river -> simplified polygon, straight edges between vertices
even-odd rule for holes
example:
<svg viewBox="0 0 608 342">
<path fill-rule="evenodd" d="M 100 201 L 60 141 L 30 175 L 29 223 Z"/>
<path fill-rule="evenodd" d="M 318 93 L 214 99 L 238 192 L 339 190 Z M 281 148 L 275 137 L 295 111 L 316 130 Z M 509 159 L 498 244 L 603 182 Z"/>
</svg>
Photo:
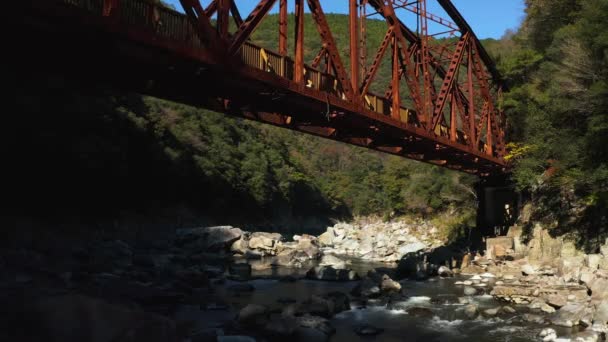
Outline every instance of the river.
<svg viewBox="0 0 608 342">
<path fill-rule="evenodd" d="M 491 318 L 480 316 L 473 320 L 467 319 L 464 313 L 465 304 L 459 303 L 459 298 L 463 298 L 463 287 L 453 284 L 458 280 L 464 280 L 464 277 L 442 278 L 437 277 L 424 281 L 400 281 L 408 297 L 401 301 L 392 303 L 390 307 L 383 303 L 370 301 L 364 304 L 355 300 L 351 302 L 351 310 L 339 313 L 330 320 L 336 331 L 330 340 L 338 342 L 367 341 L 374 339 L 380 341 L 489 341 L 539 341 L 538 335 L 546 326 L 529 323 L 520 319 L 523 308 L 517 308 L 517 314 L 501 315 Z M 254 272 L 252 280 L 246 282 L 254 287 L 255 291 L 234 293 L 228 289 L 233 285 L 243 283 L 228 280 L 218 293 L 218 297 L 231 307 L 242 307 L 248 304 L 261 304 L 273 308 L 279 308 L 287 303 L 304 301 L 312 295 L 321 295 L 336 291 L 349 293 L 359 282 L 332 282 L 301 279 L 289 282 L 277 279 L 288 274 L 299 278 L 304 270 L 283 268 L 270 273 L 268 270 Z M 467 297 L 470 304 L 478 304 L 480 312 L 505 305 L 497 301 L 487 293 Z M 384 331 L 376 336 L 359 336 L 355 331 L 357 327 L 367 323 Z M 360 273 L 378 266 L 378 264 L 357 263 L 352 266 Z M 559 336 L 570 336 L 572 331 L 566 328 L 552 327 L 557 331 Z M 424 308 L 421 315 L 410 315 L 407 311 L 412 308 Z"/>
</svg>

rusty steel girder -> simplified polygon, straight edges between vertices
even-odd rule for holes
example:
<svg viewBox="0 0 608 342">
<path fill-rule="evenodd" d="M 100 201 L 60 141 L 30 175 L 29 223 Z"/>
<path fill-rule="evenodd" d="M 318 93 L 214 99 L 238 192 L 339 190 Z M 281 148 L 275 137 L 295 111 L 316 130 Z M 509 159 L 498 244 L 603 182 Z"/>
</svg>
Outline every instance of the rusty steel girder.
<svg viewBox="0 0 608 342">
<path fill-rule="evenodd" d="M 169 56 L 173 69 L 190 70 L 197 75 L 179 74 L 183 80 L 203 76 L 215 86 L 196 93 L 198 98 L 188 95 L 193 92 L 183 86 L 183 96 L 170 95 L 157 90 L 155 96 L 171 98 L 179 97 L 180 101 L 275 125 L 483 176 L 505 172 L 505 117 L 497 103 L 501 90 L 501 79 L 491 59 L 464 18 L 449 0 L 341 0 L 349 17 L 347 30 L 349 37 L 337 37 L 333 26 L 326 18 L 321 0 L 259 0 L 246 18 L 242 17 L 244 0 L 180 0 L 185 15 L 147 0 L 29 0 L 25 6 L 42 9 L 38 15 L 50 21 L 63 10 L 70 11 L 63 19 L 72 17 L 77 25 L 87 25 L 99 32 L 106 32 L 124 43 L 146 48 L 150 56 Z M 273 9 L 278 12 L 277 51 L 256 45 L 251 36 Z M 371 47 L 368 41 L 367 19 L 370 15 L 386 21 L 386 32 L 379 46 Z M 312 46 L 304 35 L 304 21 L 314 23 L 321 46 Z M 438 1 L 450 20 L 428 13 L 429 1 Z M 381 85 L 376 77 L 384 65 L 390 65 L 390 82 Z M 335 38 L 348 41 L 348 50 L 342 55 Z M 403 19 L 406 15 L 415 16 L 416 28 L 409 28 Z M 308 51 L 319 51 L 309 65 L 304 62 Z M 376 51 L 368 65 L 367 54 L 373 47 Z M 388 89 L 381 96 L 373 92 Z M 288 9 L 295 12 L 295 16 L 288 16 Z M 288 22 L 292 17 L 294 22 L 291 27 Z M 128 55 L 123 58 L 142 58 Z"/>
</svg>

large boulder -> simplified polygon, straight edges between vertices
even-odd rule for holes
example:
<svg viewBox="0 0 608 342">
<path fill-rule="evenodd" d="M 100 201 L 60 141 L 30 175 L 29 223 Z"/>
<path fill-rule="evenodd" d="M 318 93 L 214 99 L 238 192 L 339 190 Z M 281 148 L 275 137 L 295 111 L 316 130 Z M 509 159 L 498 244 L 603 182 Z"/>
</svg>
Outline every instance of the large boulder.
<svg viewBox="0 0 608 342">
<path fill-rule="evenodd" d="M 608 301 L 603 301 L 596 305 L 595 312 L 593 318 L 593 325 L 594 329 L 600 331 L 604 331 L 604 332 L 608 331 Z"/>
<path fill-rule="evenodd" d="M 388 292 L 388 293 L 392 292 L 396 293 L 400 292 L 402 287 L 400 283 L 391 279 L 387 274 L 383 275 L 380 284 L 380 289 L 384 292 Z"/>
<path fill-rule="evenodd" d="M 585 256 L 585 266 L 592 270 L 597 270 L 602 260 L 602 255 L 600 254 L 590 254 Z"/>
<path fill-rule="evenodd" d="M 417 252 L 426 248 L 427 248 L 427 245 L 419 241 L 414 241 L 414 242 L 400 246 L 397 251 L 400 255 L 405 256 L 411 253 Z"/>
<path fill-rule="evenodd" d="M 578 282 L 580 279 L 581 268 L 582 269 L 585 263 L 585 256 L 571 256 L 569 257 L 562 257 L 559 261 L 558 269 L 559 273 L 566 282 Z"/>
<path fill-rule="evenodd" d="M 186 229 L 178 229 L 176 232 L 177 238 L 176 243 L 180 246 L 186 247 L 190 249 L 201 251 L 211 251 L 226 250 L 230 248 L 235 241 L 239 240 L 243 233 L 241 229 L 230 226 L 215 226 L 213 227 L 194 228 Z"/>
<path fill-rule="evenodd" d="M 345 269 L 346 267 L 346 261 L 343 260 L 335 256 L 330 254 L 325 254 L 322 258 L 319 264 L 321 266 L 330 266 L 336 269 Z"/>
<path fill-rule="evenodd" d="M 592 299 L 599 302 L 602 301 L 608 301 L 608 279 L 601 277 L 595 277 L 587 283 L 587 286 L 591 292 Z"/>
<path fill-rule="evenodd" d="M 278 248 L 279 248 L 282 237 L 280 233 L 255 232 L 251 234 L 248 242 L 248 246 L 250 249 L 259 250 L 269 254 L 276 254 Z"/>
<path fill-rule="evenodd" d="M 606 258 L 608 258 L 608 238 L 606 238 L 605 243 L 604 245 L 600 246 L 600 253 Z"/>
<path fill-rule="evenodd" d="M 333 246 L 334 242 L 334 233 L 332 228 L 328 228 L 328 230 L 324 233 L 320 235 L 319 234 L 318 241 L 321 246 Z"/>
<path fill-rule="evenodd" d="M 466 317 L 470 319 L 474 319 L 478 316 L 479 310 L 478 306 L 475 304 L 469 304 L 464 307 L 464 313 Z"/>
<path fill-rule="evenodd" d="M 486 238 L 486 256 L 490 259 L 501 258 L 506 256 L 508 251 L 513 250 L 514 246 L 513 239 L 512 237 L 497 237 L 493 238 Z"/>
<path fill-rule="evenodd" d="M 237 319 L 238 323 L 244 327 L 251 328 L 262 328 L 268 323 L 269 319 L 269 311 L 267 307 L 262 305 L 254 304 L 249 304 L 242 309 L 241 309 L 238 315 Z"/>
<path fill-rule="evenodd" d="M 586 303 L 568 303 L 555 313 L 551 318 L 551 323 L 555 325 L 567 327 L 572 327 L 580 324 L 581 321 L 590 320 L 587 316 L 592 316 L 592 310 L 587 307 Z"/>
</svg>

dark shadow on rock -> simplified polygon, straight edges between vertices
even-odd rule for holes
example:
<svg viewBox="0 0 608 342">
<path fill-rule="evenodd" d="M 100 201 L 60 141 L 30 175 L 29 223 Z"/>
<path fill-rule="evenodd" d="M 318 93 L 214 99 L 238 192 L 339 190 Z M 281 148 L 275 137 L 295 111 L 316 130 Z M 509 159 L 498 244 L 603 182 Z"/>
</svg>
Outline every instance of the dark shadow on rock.
<svg viewBox="0 0 608 342">
<path fill-rule="evenodd" d="M 440 266 L 446 266 L 449 268 L 462 267 L 461 263 L 465 254 L 473 252 L 481 253 L 485 248 L 485 244 L 480 231 L 474 228 L 468 228 L 468 234 L 464 234 L 446 245 L 434 249 L 428 252 L 424 251 L 415 252 L 404 255 L 398 263 L 396 274 L 397 279 L 402 279 L 407 278 L 412 279 L 423 280 L 429 277 L 438 275 L 437 272 Z"/>
</svg>

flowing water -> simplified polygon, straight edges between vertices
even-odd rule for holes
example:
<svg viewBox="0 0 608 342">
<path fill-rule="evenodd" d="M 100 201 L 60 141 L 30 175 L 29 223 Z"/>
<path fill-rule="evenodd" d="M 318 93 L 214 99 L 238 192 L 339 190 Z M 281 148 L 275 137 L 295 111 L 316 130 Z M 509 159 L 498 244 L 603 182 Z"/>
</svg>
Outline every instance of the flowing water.
<svg viewBox="0 0 608 342">
<path fill-rule="evenodd" d="M 490 318 L 480 317 L 474 320 L 466 319 L 463 310 L 465 305 L 459 304 L 458 297 L 463 297 L 463 287 L 454 284 L 457 278 L 442 279 L 437 278 L 424 281 L 409 281 L 401 282 L 408 297 L 401 302 L 393 303 L 392 310 L 383 305 L 364 304 L 356 302 L 351 302 L 351 310 L 340 313 L 330 320 L 337 332 L 332 336 L 331 341 L 347 342 L 376 340 L 381 341 L 422 341 L 426 342 L 441 341 L 539 341 L 538 335 L 545 326 L 523 322 L 515 315 Z M 320 295 L 334 291 L 349 292 L 358 282 L 333 282 L 306 280 L 300 280 L 293 282 L 286 282 L 270 278 L 254 279 L 248 282 L 255 287 L 255 291 L 236 294 L 228 291 L 221 292 L 220 296 L 235 306 L 243 306 L 249 303 L 262 304 L 272 307 L 280 307 L 284 302 L 305 300 L 312 295 Z M 502 305 L 487 294 L 469 297 L 471 303 L 479 304 L 479 311 Z M 363 337 L 355 334 L 355 328 L 363 324 L 370 324 L 385 331 L 379 335 L 374 337 Z M 272 271 L 259 271 L 253 276 L 270 277 L 290 274 L 301 275 L 303 270 L 280 269 Z M 419 317 L 408 314 L 407 310 L 414 307 L 431 309 L 432 314 Z M 370 264 L 356 264 L 353 268 L 363 271 L 379 266 Z M 572 332 L 568 329 L 561 329 L 554 327 L 559 336 L 567 336 Z"/>
</svg>

